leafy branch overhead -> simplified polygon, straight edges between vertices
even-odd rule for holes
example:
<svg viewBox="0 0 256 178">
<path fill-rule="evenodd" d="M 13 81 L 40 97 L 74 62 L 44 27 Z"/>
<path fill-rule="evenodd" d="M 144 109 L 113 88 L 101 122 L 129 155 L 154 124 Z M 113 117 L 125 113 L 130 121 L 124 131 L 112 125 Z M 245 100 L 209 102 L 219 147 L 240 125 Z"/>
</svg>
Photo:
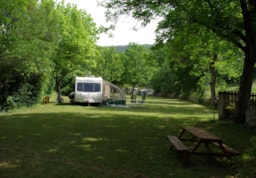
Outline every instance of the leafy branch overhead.
<svg viewBox="0 0 256 178">
<path fill-rule="evenodd" d="M 194 0 L 190 1 L 176 0 L 156 0 L 152 1 L 122 0 L 105 0 L 100 4 L 108 9 L 106 16 L 109 19 L 117 19 L 122 15 L 131 16 L 136 19 L 142 21 L 143 26 L 147 24 L 154 18 L 159 18 L 160 20 L 158 28 L 158 38 L 160 42 L 172 41 L 176 37 L 175 33 L 187 26 L 196 25 L 205 28 L 207 31 L 215 33 L 218 37 L 231 43 L 243 51 L 245 56 L 239 90 L 239 97 L 237 106 L 236 121 L 243 123 L 245 120 L 245 113 L 248 108 L 254 73 L 254 67 L 256 60 L 256 5 L 255 1 L 239 0 L 241 1 L 232 0 L 228 1 L 216 0 L 208 0 L 200 1 Z"/>
</svg>

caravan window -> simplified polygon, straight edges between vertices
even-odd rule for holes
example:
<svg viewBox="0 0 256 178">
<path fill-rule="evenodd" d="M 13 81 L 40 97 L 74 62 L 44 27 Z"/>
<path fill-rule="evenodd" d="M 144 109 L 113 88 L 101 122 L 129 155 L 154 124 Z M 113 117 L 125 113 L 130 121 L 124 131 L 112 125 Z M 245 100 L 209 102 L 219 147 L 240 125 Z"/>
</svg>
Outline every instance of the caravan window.
<svg viewBox="0 0 256 178">
<path fill-rule="evenodd" d="M 94 86 L 94 92 L 100 92 L 101 90 L 101 85 L 97 83 L 95 83 Z"/>
<path fill-rule="evenodd" d="M 77 86 L 77 91 L 83 91 L 83 84 L 82 83 L 78 83 Z"/>
<path fill-rule="evenodd" d="M 77 91 L 90 92 L 100 92 L 101 90 L 101 84 L 97 83 L 78 83 L 77 86 Z"/>
<path fill-rule="evenodd" d="M 88 92 L 93 92 L 93 83 L 84 83 L 84 87 L 83 91 Z"/>
</svg>

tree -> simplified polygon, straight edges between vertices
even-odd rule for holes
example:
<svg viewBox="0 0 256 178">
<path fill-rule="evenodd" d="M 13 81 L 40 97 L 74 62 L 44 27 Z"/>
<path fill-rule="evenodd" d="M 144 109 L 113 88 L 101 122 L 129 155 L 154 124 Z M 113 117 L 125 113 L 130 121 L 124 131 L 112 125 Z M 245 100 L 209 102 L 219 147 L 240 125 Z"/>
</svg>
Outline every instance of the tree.
<svg viewBox="0 0 256 178">
<path fill-rule="evenodd" d="M 124 67 L 122 63 L 121 56 L 119 53 L 117 53 L 114 47 L 99 47 L 100 55 L 97 56 L 96 62 L 96 66 L 95 68 L 91 70 L 94 75 L 101 76 L 106 80 L 112 83 L 119 84 L 123 84 L 122 79 L 122 78 Z"/>
<path fill-rule="evenodd" d="M 122 58 L 124 68 L 123 77 L 123 82 L 127 84 L 132 85 L 133 89 L 134 89 L 137 85 L 146 86 L 150 84 L 151 77 L 152 78 L 156 68 L 156 63 L 154 59 L 152 57 L 150 50 L 140 45 L 138 45 L 134 43 L 130 43 Z"/>
<path fill-rule="evenodd" d="M 245 54 L 243 66 L 243 71 L 240 80 L 239 94 L 238 99 L 236 121 L 241 123 L 245 123 L 245 113 L 249 106 L 249 102 L 253 78 L 255 71 L 254 67 L 256 60 L 256 5 L 255 1 L 242 0 L 238 1 L 233 0 L 229 1 L 216 0 L 198 1 L 194 1 L 172 0 L 168 1 L 162 0 L 155 1 L 119 0 L 105 0 L 102 5 L 108 8 L 108 17 L 116 19 L 119 15 L 130 15 L 139 20 L 141 20 L 145 26 L 154 16 L 159 16 L 163 17 L 162 23 L 164 24 L 163 33 L 167 39 L 172 39 L 172 36 L 168 36 L 168 32 L 174 30 L 179 30 L 179 25 L 186 24 L 197 24 L 204 27 L 208 30 L 213 32 L 221 38 L 226 40 L 232 43 L 242 50 Z"/>
<path fill-rule="evenodd" d="M 70 4 L 65 5 L 63 0 L 63 2 L 57 4 L 55 12 L 55 27 L 57 38 L 56 43 L 57 43 L 55 55 L 51 58 L 54 64 L 54 75 L 56 86 L 56 90 L 58 95 L 57 99 L 58 103 L 62 103 L 61 94 L 61 88 L 63 79 L 69 74 L 73 71 L 83 68 L 88 68 L 95 64 L 94 58 L 97 54 L 97 49 L 95 44 L 97 37 L 97 30 L 96 25 L 93 21 L 91 17 L 84 11 L 76 9 L 78 8 Z"/>
<path fill-rule="evenodd" d="M 231 81 L 235 77 L 239 76 L 241 69 L 241 56 L 239 56 L 240 52 L 235 52 L 233 46 L 217 37 L 215 34 L 207 32 L 204 28 L 197 26 L 183 26 L 182 30 L 177 31 L 173 34 L 174 38 L 166 43 L 155 45 L 154 50 L 155 55 L 158 60 L 162 64 L 161 68 L 156 77 L 154 77 L 155 91 L 161 92 L 165 95 L 169 94 L 176 95 L 190 95 L 193 91 L 201 95 L 204 94 L 204 91 L 209 88 L 211 92 L 211 103 L 215 105 L 216 97 L 216 87 L 219 89 L 224 86 L 225 82 Z M 179 83 L 184 83 L 187 85 L 176 85 Z M 233 64 L 237 66 L 234 69 Z M 229 63 L 233 65 L 228 66 Z M 185 72 L 186 77 L 183 76 Z M 186 58 L 186 64 L 184 61 Z M 167 81 L 167 84 L 163 83 Z"/>
<path fill-rule="evenodd" d="M 0 109 L 12 108 L 13 106 L 30 105 L 37 102 L 43 92 L 48 89 L 45 85 L 50 79 L 50 70 L 51 63 L 48 59 L 53 52 L 53 44 L 50 39 L 52 35 L 49 29 L 52 27 L 48 20 L 49 20 L 51 8 L 54 6 L 54 2 L 50 0 L 48 1 L 42 1 L 40 5 L 35 2 L 37 1 L 29 0 L 6 1 L 0 0 L 0 20 L 1 24 L 0 31 L 0 41 L 1 39 L 0 49 Z"/>
<path fill-rule="evenodd" d="M 175 53 L 188 53 L 189 57 L 193 64 L 193 68 L 190 72 L 188 76 L 196 76 L 200 78 L 198 83 L 199 91 L 203 91 L 209 87 L 211 96 L 211 104 L 214 106 L 216 102 L 216 85 L 219 89 L 221 84 L 226 83 L 226 80 L 239 76 L 241 69 L 241 60 L 240 51 L 238 50 L 235 51 L 234 45 L 225 41 L 221 39 L 213 33 L 208 31 L 204 28 L 200 26 L 191 25 L 189 26 L 183 26 L 183 29 L 175 32 L 175 37 L 170 43 L 175 46 L 181 46 Z M 234 66 L 225 65 L 229 63 L 235 63 L 237 67 L 231 68 Z"/>
<path fill-rule="evenodd" d="M 198 82 L 200 78 L 199 76 L 193 74 L 194 67 L 196 63 L 190 59 L 191 54 L 191 50 L 187 45 L 186 47 L 188 41 L 184 40 L 180 40 L 176 39 L 175 41 L 171 41 L 163 45 L 158 45 L 154 49 L 154 51 L 161 51 L 161 55 L 165 54 L 165 58 L 160 67 L 160 69 L 157 74 L 157 76 L 153 77 L 154 88 L 156 92 L 160 92 L 164 96 L 170 95 L 174 96 L 186 97 L 190 95 L 191 93 L 196 91 L 198 87 Z M 181 35 L 179 39 L 183 39 Z M 187 46 L 190 49 L 186 49 Z"/>
</svg>

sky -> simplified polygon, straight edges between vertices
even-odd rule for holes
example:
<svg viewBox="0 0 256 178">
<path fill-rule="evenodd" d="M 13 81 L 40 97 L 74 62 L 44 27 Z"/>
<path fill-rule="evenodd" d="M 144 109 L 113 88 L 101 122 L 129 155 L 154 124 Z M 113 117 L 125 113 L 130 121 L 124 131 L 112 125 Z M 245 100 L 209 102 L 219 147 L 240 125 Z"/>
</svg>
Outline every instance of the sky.
<svg viewBox="0 0 256 178">
<path fill-rule="evenodd" d="M 114 37 L 110 37 L 106 34 L 102 34 L 100 35 L 100 39 L 98 40 L 97 45 L 102 46 L 107 46 L 128 45 L 129 43 L 144 44 L 154 44 L 155 38 L 155 32 L 157 22 L 154 22 L 150 24 L 145 27 L 141 27 L 140 29 L 135 31 L 133 28 L 136 26 L 136 27 L 140 27 L 140 25 L 137 21 L 127 17 L 122 17 L 116 24 L 115 30 L 112 32 L 113 36 Z M 95 0 L 65 0 L 66 3 L 76 4 L 79 9 L 83 9 L 89 14 L 90 14 L 94 21 L 97 25 L 98 27 L 102 25 L 107 26 L 111 23 L 107 23 L 105 19 L 104 13 L 105 9 L 102 7 L 97 6 L 97 1 Z"/>
</svg>

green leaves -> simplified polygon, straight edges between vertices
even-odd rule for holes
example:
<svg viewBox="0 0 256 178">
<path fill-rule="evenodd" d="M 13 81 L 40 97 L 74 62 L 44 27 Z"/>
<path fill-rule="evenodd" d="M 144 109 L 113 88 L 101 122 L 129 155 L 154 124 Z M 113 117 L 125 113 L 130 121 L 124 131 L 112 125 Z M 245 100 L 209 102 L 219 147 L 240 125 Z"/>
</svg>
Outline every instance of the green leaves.
<svg viewBox="0 0 256 178">
<path fill-rule="evenodd" d="M 56 5 L 54 0 L 42 0 L 39 2 L 32 0 L 15 0 L 6 1 L 0 0 L 0 79 L 0 110 L 2 104 L 7 101 L 8 96 L 17 95 L 21 95 L 20 90 L 26 86 L 35 85 L 29 88 L 29 91 L 25 95 L 32 93 L 34 102 L 44 93 L 49 91 L 55 85 L 51 82 L 53 76 L 59 88 L 64 77 L 75 70 L 95 65 L 94 57 L 98 54 L 95 42 L 96 43 L 98 31 L 95 24 L 92 19 L 85 11 L 79 10 L 76 7 L 69 4 L 65 6 L 64 1 Z"/>
<path fill-rule="evenodd" d="M 91 70 L 95 76 L 101 76 L 106 80 L 113 83 L 117 83 L 119 84 L 123 82 L 122 80 L 122 76 L 124 72 L 124 66 L 122 62 L 122 55 L 119 53 L 117 53 L 114 47 L 100 47 L 100 56 L 99 54 L 96 58 L 96 67 Z"/>
<path fill-rule="evenodd" d="M 138 85 L 142 86 L 146 86 L 149 85 L 150 81 L 154 74 L 156 69 L 156 63 L 154 60 L 150 51 L 144 47 L 139 45 L 134 44 L 130 43 L 128 47 L 124 54 L 123 63 L 125 68 L 124 69 L 124 76 L 123 80 L 128 84 L 130 84 L 134 86 Z"/>
<path fill-rule="evenodd" d="M 92 19 L 85 11 L 79 10 L 74 6 L 70 4 L 65 5 L 63 2 L 57 4 L 56 9 L 54 9 L 55 17 L 54 19 L 55 23 L 55 27 L 54 29 L 57 37 L 55 42 L 56 44 L 56 51 L 55 55 L 51 58 L 54 63 L 54 76 L 56 83 L 57 90 L 59 100 L 61 97 L 61 84 L 65 77 L 74 71 L 79 69 L 84 70 L 92 68 L 95 64 L 94 58 L 97 56 L 97 48 L 95 43 L 97 39 L 97 31 L 96 24 L 92 20 Z"/>
</svg>

